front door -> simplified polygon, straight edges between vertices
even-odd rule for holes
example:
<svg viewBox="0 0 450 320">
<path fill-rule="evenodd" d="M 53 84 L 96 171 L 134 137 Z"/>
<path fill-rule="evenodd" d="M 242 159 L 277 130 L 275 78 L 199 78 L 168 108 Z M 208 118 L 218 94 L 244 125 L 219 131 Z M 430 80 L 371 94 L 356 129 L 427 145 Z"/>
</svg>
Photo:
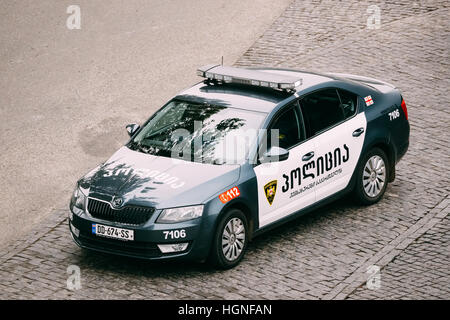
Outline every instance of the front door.
<svg viewBox="0 0 450 320">
<path fill-rule="evenodd" d="M 313 140 L 305 141 L 305 133 L 302 116 L 299 111 L 297 102 L 276 116 L 269 127 L 268 134 L 270 136 L 273 130 L 278 130 L 279 147 L 289 150 L 289 158 L 284 161 L 258 164 L 254 169 L 257 178 L 258 194 L 259 220 L 259 227 L 263 227 L 279 220 L 315 202 L 315 196 L 313 180 L 310 175 L 314 169 L 304 165 L 314 158 L 315 144 Z M 301 158 L 309 160 L 305 163 Z M 273 145 L 269 140 L 268 145 Z"/>
</svg>

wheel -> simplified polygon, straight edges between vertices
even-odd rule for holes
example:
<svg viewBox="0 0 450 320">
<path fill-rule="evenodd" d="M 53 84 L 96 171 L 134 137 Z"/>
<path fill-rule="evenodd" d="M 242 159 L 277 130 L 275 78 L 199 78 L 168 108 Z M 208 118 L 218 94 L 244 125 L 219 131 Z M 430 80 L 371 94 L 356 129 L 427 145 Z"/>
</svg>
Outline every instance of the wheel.
<svg viewBox="0 0 450 320">
<path fill-rule="evenodd" d="M 355 188 L 354 193 L 358 202 L 365 205 L 373 204 L 379 201 L 385 193 L 387 187 L 389 174 L 388 170 L 389 167 L 387 157 L 383 150 L 378 148 L 374 148 L 367 153 L 363 158 L 358 168 L 356 185 Z"/>
<path fill-rule="evenodd" d="M 245 253 L 248 241 L 248 224 L 247 219 L 243 212 L 237 209 L 232 209 L 223 215 L 219 223 L 215 233 L 212 247 L 209 259 L 211 264 L 216 267 L 223 269 L 228 269 L 237 265 L 242 259 Z"/>
</svg>

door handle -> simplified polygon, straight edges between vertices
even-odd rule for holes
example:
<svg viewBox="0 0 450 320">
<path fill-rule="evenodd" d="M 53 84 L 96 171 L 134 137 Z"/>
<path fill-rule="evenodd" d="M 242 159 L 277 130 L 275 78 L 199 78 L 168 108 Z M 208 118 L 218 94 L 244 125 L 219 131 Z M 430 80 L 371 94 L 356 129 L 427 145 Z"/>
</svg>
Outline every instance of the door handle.
<svg viewBox="0 0 450 320">
<path fill-rule="evenodd" d="M 361 127 L 361 128 L 356 129 L 352 134 L 353 137 L 358 137 L 364 132 L 364 128 Z"/>
<path fill-rule="evenodd" d="M 312 151 L 310 152 L 309 152 L 304 155 L 303 155 L 302 159 L 303 161 L 307 161 L 311 159 L 314 155 L 314 152 Z"/>
</svg>

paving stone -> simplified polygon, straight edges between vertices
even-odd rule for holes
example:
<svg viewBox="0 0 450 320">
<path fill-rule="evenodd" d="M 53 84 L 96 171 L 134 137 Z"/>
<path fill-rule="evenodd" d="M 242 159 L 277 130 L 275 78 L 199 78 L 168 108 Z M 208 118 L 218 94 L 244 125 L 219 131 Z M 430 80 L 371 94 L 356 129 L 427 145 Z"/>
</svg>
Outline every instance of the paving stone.
<svg viewBox="0 0 450 320">
<path fill-rule="evenodd" d="M 449 128 L 450 118 L 447 93 L 450 82 L 450 63 L 449 54 L 450 32 L 448 20 L 450 9 L 448 1 L 411 2 L 407 1 L 305 1 L 295 0 L 286 10 L 237 62 L 237 66 L 277 66 L 316 71 L 353 73 L 381 79 L 394 84 L 400 88 L 407 104 L 411 128 L 410 150 L 397 166 L 397 178 L 388 188 L 385 198 L 375 205 L 368 207 L 355 206 L 347 197 L 257 238 L 250 245 L 246 257 L 238 267 L 223 272 L 215 271 L 204 265 L 192 263 L 152 263 L 82 251 L 73 243 L 68 231 L 66 210 L 58 210 L 31 233 L 29 238 L 21 240 L 0 254 L 0 299 L 185 299 L 274 299 L 450 299 L 450 230 L 449 205 L 450 177 L 448 173 L 450 132 Z M 369 291 L 364 283 L 367 279 L 366 268 L 373 263 L 381 263 L 381 288 Z M 71 291 L 67 289 L 67 267 L 72 264 L 80 266 L 82 289 Z M 381 29 L 367 29 L 367 8 L 376 3 L 381 9 Z"/>
</svg>

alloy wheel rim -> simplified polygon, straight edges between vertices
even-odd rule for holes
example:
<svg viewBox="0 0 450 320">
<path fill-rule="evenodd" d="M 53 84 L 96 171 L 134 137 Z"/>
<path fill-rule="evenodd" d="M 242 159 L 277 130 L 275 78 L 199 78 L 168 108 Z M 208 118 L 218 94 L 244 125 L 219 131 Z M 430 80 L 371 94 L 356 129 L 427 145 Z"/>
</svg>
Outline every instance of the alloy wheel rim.
<svg viewBox="0 0 450 320">
<path fill-rule="evenodd" d="M 244 224 L 242 220 L 238 218 L 231 218 L 225 226 L 222 235 L 222 251 L 225 258 L 229 261 L 233 261 L 237 259 L 241 254 L 244 248 L 245 240 L 245 229 Z"/>
<path fill-rule="evenodd" d="M 363 180 L 363 187 L 367 196 L 374 198 L 380 194 L 383 189 L 386 179 L 386 171 L 385 164 L 383 160 L 380 156 L 376 155 L 369 158 L 364 168 L 362 180 Z"/>
</svg>

